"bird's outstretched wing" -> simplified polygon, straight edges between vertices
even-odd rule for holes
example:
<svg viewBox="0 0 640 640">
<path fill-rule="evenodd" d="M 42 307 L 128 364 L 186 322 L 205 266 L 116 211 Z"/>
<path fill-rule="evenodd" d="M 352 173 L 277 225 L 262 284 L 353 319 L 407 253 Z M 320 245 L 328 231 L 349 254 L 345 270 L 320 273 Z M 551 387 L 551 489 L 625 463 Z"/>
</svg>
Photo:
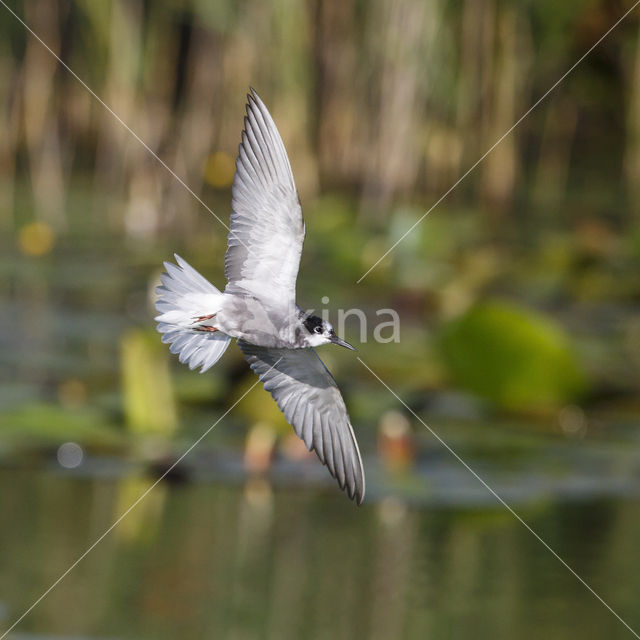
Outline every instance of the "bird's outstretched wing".
<svg viewBox="0 0 640 640">
<path fill-rule="evenodd" d="M 296 433 L 305 443 L 309 450 L 314 450 L 341 487 L 359 504 L 363 502 L 365 491 L 365 479 L 359 450 L 344 402 L 335 381 L 313 349 L 284 349 L 266 348 L 239 341 L 239 345 L 253 371 L 258 375 L 266 390 L 270 392 L 288 421 L 294 428 Z"/>
<path fill-rule="evenodd" d="M 289 161 L 283 143 L 273 120 L 257 94 L 252 90 L 248 97 L 247 113 L 237 160 L 232 192 L 232 209 L 228 247 L 225 259 L 225 274 L 228 280 L 225 292 L 237 294 L 249 294 L 279 306 L 295 308 L 295 288 L 305 231 L 301 208 Z"/>
</svg>

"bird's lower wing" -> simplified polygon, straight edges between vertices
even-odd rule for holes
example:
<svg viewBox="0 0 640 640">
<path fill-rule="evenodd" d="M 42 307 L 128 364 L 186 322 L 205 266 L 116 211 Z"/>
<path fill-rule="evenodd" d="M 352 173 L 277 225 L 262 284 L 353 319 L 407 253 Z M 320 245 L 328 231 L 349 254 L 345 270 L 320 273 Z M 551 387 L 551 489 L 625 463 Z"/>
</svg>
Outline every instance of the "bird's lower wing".
<svg viewBox="0 0 640 640">
<path fill-rule="evenodd" d="M 296 433 L 305 443 L 309 450 L 314 450 L 343 490 L 347 491 L 349 497 L 361 504 L 364 498 L 365 482 L 361 458 L 358 447 L 345 405 L 335 381 L 313 349 L 278 349 L 259 347 L 242 341 L 238 343 L 251 367 L 274 398 L 286 419 L 294 428 Z"/>
</svg>

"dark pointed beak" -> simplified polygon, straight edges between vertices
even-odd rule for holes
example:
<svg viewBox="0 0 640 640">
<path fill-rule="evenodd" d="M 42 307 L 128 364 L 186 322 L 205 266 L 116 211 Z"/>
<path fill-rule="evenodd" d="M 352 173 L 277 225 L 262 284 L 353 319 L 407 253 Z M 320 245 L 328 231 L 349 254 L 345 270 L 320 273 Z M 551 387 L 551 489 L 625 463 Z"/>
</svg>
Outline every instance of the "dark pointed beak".
<svg viewBox="0 0 640 640">
<path fill-rule="evenodd" d="M 332 343 L 336 344 L 349 349 L 352 350 L 356 351 L 355 347 L 354 347 L 344 340 L 340 338 L 334 333 L 332 333 L 330 338 Z"/>
</svg>

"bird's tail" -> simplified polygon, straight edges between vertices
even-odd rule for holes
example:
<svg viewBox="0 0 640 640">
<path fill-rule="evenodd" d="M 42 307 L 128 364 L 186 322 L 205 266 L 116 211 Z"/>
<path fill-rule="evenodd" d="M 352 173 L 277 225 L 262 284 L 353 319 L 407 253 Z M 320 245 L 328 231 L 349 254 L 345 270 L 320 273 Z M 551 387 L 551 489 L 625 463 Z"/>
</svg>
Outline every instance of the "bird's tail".
<svg viewBox="0 0 640 640">
<path fill-rule="evenodd" d="M 163 263 L 167 272 L 161 275 L 162 285 L 155 289 L 159 296 L 155 304 L 159 314 L 156 318 L 158 331 L 163 334 L 162 341 L 171 344 L 170 351 L 179 355 L 179 360 L 184 363 L 188 363 L 191 369 L 201 366 L 202 373 L 215 364 L 227 348 L 231 339 L 229 336 L 215 329 L 215 314 L 220 310 L 223 294 L 184 260 L 175 254 L 177 265 L 167 262 Z"/>
</svg>

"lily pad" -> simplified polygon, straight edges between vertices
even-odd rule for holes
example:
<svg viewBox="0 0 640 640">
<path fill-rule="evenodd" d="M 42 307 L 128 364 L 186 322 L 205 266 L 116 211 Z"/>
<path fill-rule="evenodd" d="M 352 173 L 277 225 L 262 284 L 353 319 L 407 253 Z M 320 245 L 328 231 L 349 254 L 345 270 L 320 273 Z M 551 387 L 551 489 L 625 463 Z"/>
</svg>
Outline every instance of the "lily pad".
<svg viewBox="0 0 640 640">
<path fill-rule="evenodd" d="M 537 311 L 502 301 L 492 301 L 476 305 L 460 317 L 446 325 L 440 332 L 438 343 L 444 365 L 453 381 L 459 386 L 503 408 L 519 410 L 546 410 L 576 400 L 586 391 L 587 382 L 578 362 L 571 340 L 566 331 L 551 318 Z"/>
</svg>

